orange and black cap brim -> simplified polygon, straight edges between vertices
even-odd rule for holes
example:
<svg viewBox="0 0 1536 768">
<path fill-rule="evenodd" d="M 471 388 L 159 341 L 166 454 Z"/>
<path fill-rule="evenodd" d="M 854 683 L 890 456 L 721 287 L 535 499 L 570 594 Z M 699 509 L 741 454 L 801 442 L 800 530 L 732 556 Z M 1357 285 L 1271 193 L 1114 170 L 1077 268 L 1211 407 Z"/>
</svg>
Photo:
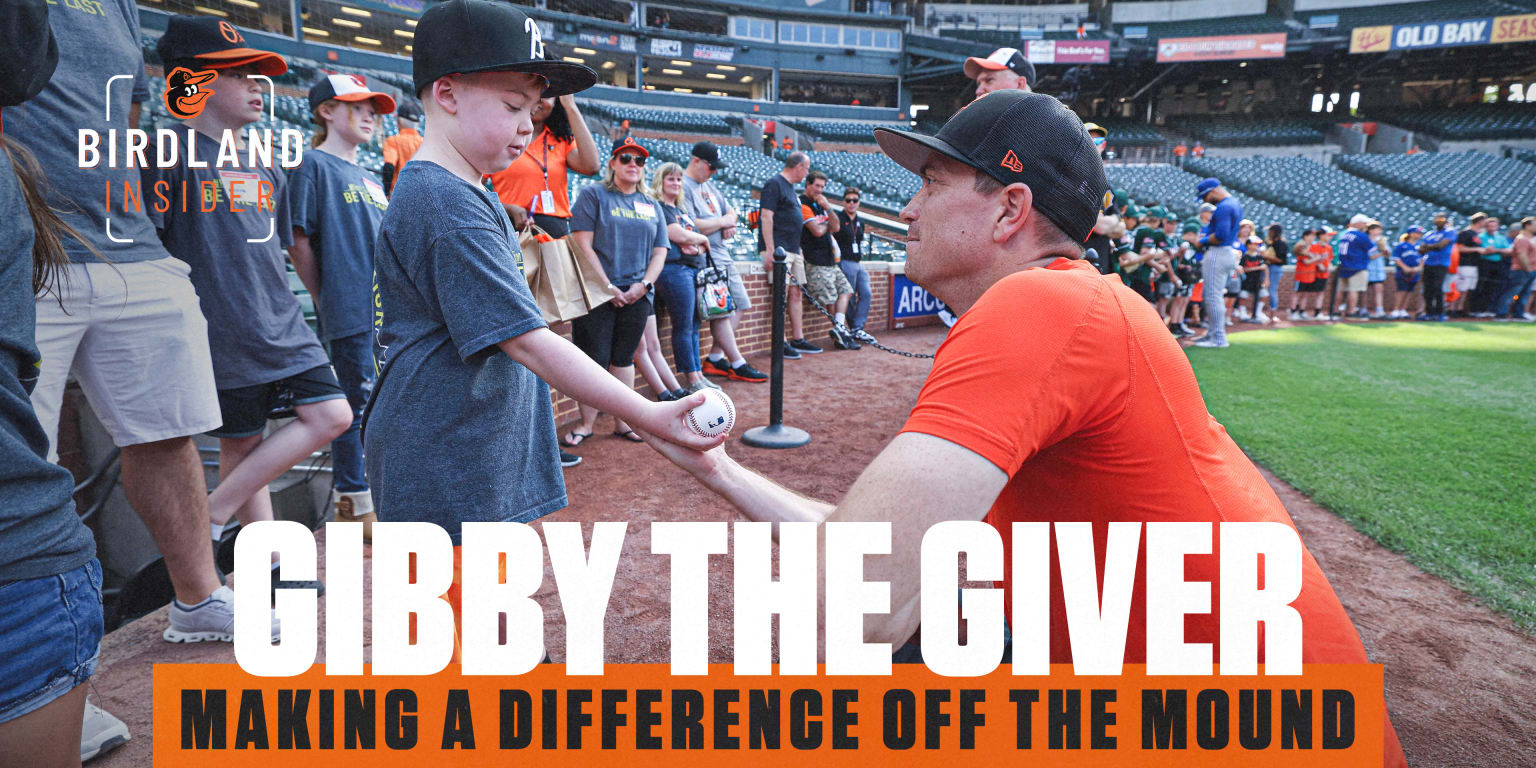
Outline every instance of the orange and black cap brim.
<svg viewBox="0 0 1536 768">
<path fill-rule="evenodd" d="M 270 77 L 280 76 L 288 71 L 288 64 L 282 56 L 274 53 L 248 48 L 233 48 L 215 52 L 195 55 L 192 60 L 204 68 L 213 69 L 227 69 L 254 64 L 260 74 Z"/>
</svg>

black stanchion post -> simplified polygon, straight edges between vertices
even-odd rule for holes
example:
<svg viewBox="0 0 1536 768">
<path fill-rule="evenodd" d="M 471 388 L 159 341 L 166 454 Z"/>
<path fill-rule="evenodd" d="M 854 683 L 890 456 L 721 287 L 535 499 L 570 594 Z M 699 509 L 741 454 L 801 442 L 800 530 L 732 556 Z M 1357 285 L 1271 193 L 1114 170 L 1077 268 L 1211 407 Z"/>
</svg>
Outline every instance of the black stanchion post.
<svg viewBox="0 0 1536 768">
<path fill-rule="evenodd" d="M 768 425 L 753 428 L 743 433 L 742 442 L 753 447 L 773 449 L 795 448 L 807 444 L 811 441 L 810 433 L 797 428 L 783 425 L 782 401 L 783 397 L 783 351 L 785 334 L 784 323 L 786 304 L 787 267 L 785 261 L 787 255 L 781 246 L 775 250 L 772 278 L 773 289 L 772 350 L 770 392 L 770 413 Z"/>
</svg>

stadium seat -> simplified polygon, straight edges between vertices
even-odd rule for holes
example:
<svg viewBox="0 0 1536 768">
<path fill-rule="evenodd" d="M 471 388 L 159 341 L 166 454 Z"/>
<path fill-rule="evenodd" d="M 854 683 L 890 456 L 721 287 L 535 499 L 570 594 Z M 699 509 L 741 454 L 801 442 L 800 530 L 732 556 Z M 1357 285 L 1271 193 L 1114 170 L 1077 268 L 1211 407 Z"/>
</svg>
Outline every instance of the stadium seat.
<svg viewBox="0 0 1536 768">
<path fill-rule="evenodd" d="M 1536 103 L 1516 103 L 1512 104 L 1470 104 L 1437 109 L 1404 109 L 1373 112 L 1372 117 L 1390 124 L 1448 139 L 1471 140 L 1536 138 Z"/>
<path fill-rule="evenodd" d="M 1112 188 L 1126 191 L 1138 205 L 1160 204 L 1176 213 L 1184 220 L 1197 215 L 1199 203 L 1194 196 L 1194 190 L 1202 176 L 1168 165 L 1108 165 L 1105 171 Z M 1271 223 L 1279 223 L 1286 237 L 1294 240 L 1304 230 L 1317 227 L 1327 223 L 1315 217 L 1260 198 L 1238 193 L 1238 198 L 1243 204 L 1245 217 L 1254 221 L 1259 229 L 1267 228 Z"/>
<path fill-rule="evenodd" d="M 1175 119 L 1170 123 L 1179 130 L 1200 140 L 1208 146 L 1286 146 L 1324 143 L 1326 126 L 1337 120 L 1313 117 L 1269 118 L 1213 114 Z"/>
<path fill-rule="evenodd" d="M 1411 224 L 1428 225 L 1433 214 L 1446 206 L 1405 194 L 1336 168 L 1325 166 L 1307 158 L 1297 157 L 1208 158 L 1186 160 L 1186 168 L 1201 176 L 1215 176 L 1245 199 L 1258 198 L 1290 208 L 1338 227 L 1346 223 L 1355 214 L 1362 213 L 1382 221 L 1387 234 L 1394 236 Z M 1461 217 L 1453 216 L 1453 224 Z"/>
<path fill-rule="evenodd" d="M 1341 156 L 1338 160 L 1339 167 L 1354 174 L 1452 209 L 1464 212 L 1483 211 L 1509 222 L 1536 213 L 1536 164 L 1512 158 L 1500 158 L 1484 152 L 1469 151 L 1453 153 L 1423 153 L 1411 155 L 1359 155 Z"/>
<path fill-rule="evenodd" d="M 897 130 L 909 130 L 910 125 L 904 122 L 874 121 L 824 120 L 794 117 L 779 120 L 818 139 L 831 142 L 874 144 L 873 130 L 878 127 L 890 128 Z"/>
</svg>

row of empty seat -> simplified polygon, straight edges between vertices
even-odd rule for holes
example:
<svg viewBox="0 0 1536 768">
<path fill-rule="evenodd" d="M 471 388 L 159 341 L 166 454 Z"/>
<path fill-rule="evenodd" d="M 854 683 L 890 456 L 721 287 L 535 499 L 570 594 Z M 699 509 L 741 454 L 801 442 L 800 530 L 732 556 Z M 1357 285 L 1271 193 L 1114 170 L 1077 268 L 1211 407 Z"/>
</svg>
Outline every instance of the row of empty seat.
<svg viewBox="0 0 1536 768">
<path fill-rule="evenodd" d="M 831 120 L 794 117 L 782 121 L 821 140 L 846 143 L 874 143 L 873 130 L 878 127 L 907 131 L 910 127 L 908 123 L 891 121 L 869 121 Z"/>
<path fill-rule="evenodd" d="M 1450 153 L 1423 153 L 1412 155 L 1362 155 L 1340 156 L 1337 164 L 1347 171 L 1446 207 L 1463 211 L 1483 211 L 1509 221 L 1536 213 L 1536 164 L 1474 151 Z"/>
<path fill-rule="evenodd" d="M 1384 111 L 1372 116 L 1391 124 L 1449 139 L 1464 140 L 1490 140 L 1520 138 L 1536 138 L 1536 101 L 1531 103 L 1473 104 L 1433 109 L 1409 109 Z"/>
<path fill-rule="evenodd" d="M 1361 213 L 1380 220 L 1389 234 L 1396 234 L 1412 224 L 1428 225 L 1433 214 L 1447 206 L 1410 196 L 1339 169 L 1300 157 L 1207 158 L 1186 160 L 1186 167 L 1198 174 L 1217 177 L 1235 191 L 1267 200 L 1335 224 L 1347 222 L 1351 216 Z M 1453 212 L 1453 224 L 1463 220 Z"/>
<path fill-rule="evenodd" d="M 1278 118 L 1256 119 L 1249 117 L 1218 115 L 1205 115 L 1174 120 L 1171 124 L 1182 132 L 1195 137 L 1210 146 L 1280 146 L 1320 144 L 1324 141 L 1326 126 L 1330 120 L 1313 118 Z"/>
<path fill-rule="evenodd" d="M 1193 194 L 1201 176 L 1167 165 L 1128 166 L 1106 165 L 1106 174 L 1112 187 L 1126 192 L 1141 206 L 1160 204 L 1186 220 L 1197 215 L 1199 203 Z M 1294 240 L 1306 229 L 1319 227 L 1330 222 L 1265 200 L 1247 195 L 1238 195 L 1244 207 L 1244 217 L 1254 221 L 1260 235 L 1271 223 L 1280 223 L 1285 237 Z"/>
</svg>

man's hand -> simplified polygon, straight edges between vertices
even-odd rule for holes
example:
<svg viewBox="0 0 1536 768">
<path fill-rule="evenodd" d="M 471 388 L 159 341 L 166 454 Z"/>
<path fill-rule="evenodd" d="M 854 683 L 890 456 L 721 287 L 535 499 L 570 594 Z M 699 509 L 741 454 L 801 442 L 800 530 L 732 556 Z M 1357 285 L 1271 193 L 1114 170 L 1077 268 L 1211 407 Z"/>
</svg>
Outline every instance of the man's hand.
<svg viewBox="0 0 1536 768">
<path fill-rule="evenodd" d="M 772 250 L 768 250 L 760 253 L 761 257 L 764 261 L 766 267 L 771 271 L 772 268 L 775 262 Z"/>
<path fill-rule="evenodd" d="M 645 297 L 648 291 L 643 282 L 637 282 L 630 285 L 622 294 L 624 301 L 624 305 L 632 304 L 640 300 Z"/>
<path fill-rule="evenodd" d="M 707 401 L 705 393 L 699 392 L 678 401 L 650 403 L 639 419 L 632 421 L 631 426 L 641 433 L 653 448 L 697 477 L 701 471 L 708 476 L 725 456 L 723 445 L 728 436 L 724 434 L 713 437 L 701 437 L 689 428 L 686 421 L 686 413 Z"/>
</svg>

